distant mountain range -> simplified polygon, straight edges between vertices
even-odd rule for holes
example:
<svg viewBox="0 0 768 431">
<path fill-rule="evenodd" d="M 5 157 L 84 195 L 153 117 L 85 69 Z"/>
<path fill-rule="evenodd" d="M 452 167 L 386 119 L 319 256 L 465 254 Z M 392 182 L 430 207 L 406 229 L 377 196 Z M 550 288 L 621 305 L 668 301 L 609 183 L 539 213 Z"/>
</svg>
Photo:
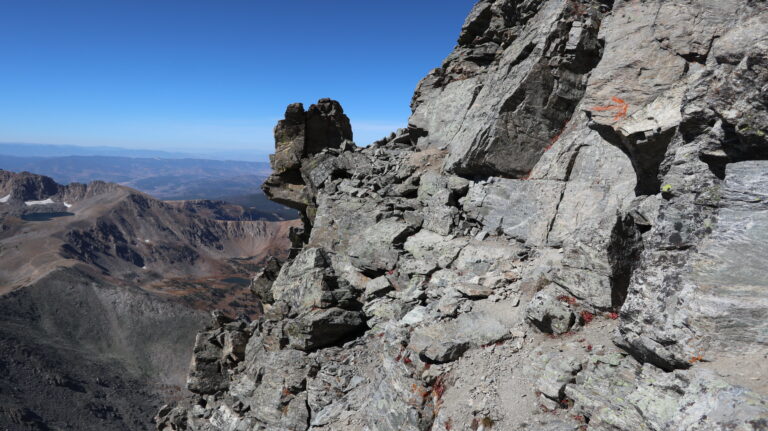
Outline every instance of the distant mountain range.
<svg viewBox="0 0 768 431">
<path fill-rule="evenodd" d="M 0 142 L 0 155 L 23 157 L 55 157 L 78 156 L 100 156 L 146 158 L 181 159 L 232 160 L 258 162 L 266 162 L 268 158 L 268 153 L 255 150 L 226 150 L 191 152 L 185 152 L 139 149 L 133 149 L 105 146 L 84 146 L 18 143 Z"/>
<path fill-rule="evenodd" d="M 137 189 L 161 200 L 192 200 L 201 199 L 220 200 L 237 204 L 262 213 L 261 218 L 267 220 L 281 220 L 297 218 L 296 212 L 266 199 L 259 187 L 271 171 L 268 162 L 231 161 L 184 158 L 109 156 L 105 155 L 55 155 L 66 153 L 65 149 L 70 147 L 52 146 L 30 146 L 42 151 L 35 156 L 22 156 L 4 153 L 18 150 L 22 145 L 0 144 L 0 169 L 17 172 L 25 171 L 50 177 L 60 184 L 87 183 L 97 180 L 112 182 Z M 78 150 L 86 147 L 71 147 Z M 169 155 L 173 153 L 156 152 Z"/>
</svg>

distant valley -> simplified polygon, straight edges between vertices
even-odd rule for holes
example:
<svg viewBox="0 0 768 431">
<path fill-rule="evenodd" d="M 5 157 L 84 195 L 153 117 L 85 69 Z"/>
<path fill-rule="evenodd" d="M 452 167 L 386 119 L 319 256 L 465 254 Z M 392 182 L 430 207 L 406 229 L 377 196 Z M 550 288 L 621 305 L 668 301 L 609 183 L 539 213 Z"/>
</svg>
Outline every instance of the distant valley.
<svg viewBox="0 0 768 431">
<path fill-rule="evenodd" d="M 107 429 L 148 429 L 148 420 L 161 403 L 181 394 L 195 334 L 207 323 L 210 310 L 218 309 L 232 315 L 259 317 L 262 305 L 249 290 L 250 280 L 269 255 L 284 259 L 290 247 L 289 230 L 298 223 L 287 210 L 275 205 L 266 208 L 258 204 L 263 167 L 259 163 L 194 160 L 135 159 L 120 157 L 78 156 L 55 158 L 1 157 L 0 164 L 19 170 L 56 172 L 58 177 L 72 180 L 65 186 L 46 176 L 0 170 L 0 389 L 0 412 L 0 429 L 5 429 L 2 418 L 42 429 L 102 430 Z M 125 183 L 137 183 L 161 196 L 177 198 L 222 197 L 231 194 L 246 207 L 220 200 L 195 199 L 164 201 L 124 185 L 101 181 L 85 182 L 89 177 L 115 179 L 147 175 Z"/>
<path fill-rule="evenodd" d="M 60 184 L 87 183 L 97 180 L 116 183 L 136 189 L 162 200 L 194 200 L 198 199 L 219 200 L 245 207 L 251 219 L 274 220 L 294 219 L 298 216 L 296 212 L 266 199 L 260 187 L 270 170 L 268 162 L 212 160 L 189 158 L 152 157 L 136 157 L 120 155 L 65 155 L 81 152 L 55 146 L 51 154 L 65 154 L 56 156 L 48 156 L 47 146 L 34 146 L 45 156 L 19 155 L 31 153 L 6 144 L 0 144 L 0 169 L 17 172 L 24 171 L 51 177 Z M 112 151 L 121 154 L 135 154 L 127 150 L 123 153 Z M 151 152 L 138 152 L 137 154 L 156 154 Z M 172 156 L 174 153 L 155 152 Z"/>
</svg>

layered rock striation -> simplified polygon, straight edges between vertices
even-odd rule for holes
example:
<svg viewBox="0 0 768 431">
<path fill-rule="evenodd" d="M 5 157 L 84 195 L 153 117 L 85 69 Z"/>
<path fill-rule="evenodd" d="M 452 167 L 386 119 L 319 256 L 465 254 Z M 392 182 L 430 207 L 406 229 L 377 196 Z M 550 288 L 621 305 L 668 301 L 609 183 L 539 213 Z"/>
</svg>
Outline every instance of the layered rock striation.
<svg viewBox="0 0 768 431">
<path fill-rule="evenodd" d="M 215 321 L 198 340 L 189 386 L 196 395 L 159 412 L 158 430 L 557 430 L 762 430 L 768 428 L 768 347 L 765 257 L 768 129 L 768 5 L 758 1 L 709 1 L 480 0 L 470 12 L 453 53 L 417 86 L 409 127 L 363 149 L 349 143 L 348 122 L 337 103 L 325 99 L 307 111 L 292 104 L 276 129 L 275 172 L 265 186 L 269 195 L 302 211 L 304 227 L 294 233 L 294 257 L 261 272 L 252 283 L 267 305 L 259 321 Z M 311 116 L 315 129 L 327 132 L 308 133 Z"/>
</svg>

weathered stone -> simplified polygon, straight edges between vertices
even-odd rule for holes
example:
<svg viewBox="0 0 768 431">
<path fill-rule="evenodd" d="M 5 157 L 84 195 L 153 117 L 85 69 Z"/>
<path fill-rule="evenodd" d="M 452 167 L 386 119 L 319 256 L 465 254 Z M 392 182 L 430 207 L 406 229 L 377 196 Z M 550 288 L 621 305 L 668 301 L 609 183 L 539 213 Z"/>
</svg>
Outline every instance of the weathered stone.
<svg viewBox="0 0 768 431">
<path fill-rule="evenodd" d="M 658 215 L 661 203 L 661 196 L 657 195 L 650 196 L 642 196 L 635 199 L 632 203 L 628 212 L 635 224 L 646 230 L 652 227 Z"/>
<path fill-rule="evenodd" d="M 173 407 L 167 404 L 162 407 L 154 419 L 158 431 L 175 431 L 187 429 L 187 413 L 186 406 L 180 406 Z"/>
<path fill-rule="evenodd" d="M 767 275 L 761 258 L 765 253 L 762 240 L 768 231 L 767 205 L 768 183 L 765 179 L 766 162 L 738 162 L 728 165 L 724 184 L 711 191 L 719 209 L 700 225 L 701 235 L 707 236 L 698 244 L 697 251 L 684 260 L 678 250 L 675 273 L 681 272 L 675 280 L 676 295 L 668 299 L 638 285 L 634 286 L 626 306 L 627 318 L 622 323 L 621 332 L 630 346 L 668 366 L 672 364 L 685 367 L 690 359 L 703 351 L 766 351 L 766 331 L 764 315 L 767 307 L 763 286 Z M 646 267 L 640 275 L 648 280 L 656 280 L 671 273 L 663 268 Z M 706 333 L 706 344 L 695 341 Z M 668 339 L 674 342 L 663 345 L 656 341 Z M 672 218 L 682 228 L 685 223 L 678 218 Z M 681 230 L 672 230 L 668 235 L 681 235 Z M 653 227 L 659 234 L 663 225 Z M 650 322 L 655 322 L 659 326 L 650 327 Z"/>
<path fill-rule="evenodd" d="M 322 193 L 318 198 L 318 208 L 308 245 L 312 247 L 318 247 L 338 253 L 348 255 L 349 248 L 359 241 L 364 231 L 379 221 L 383 215 L 383 211 L 378 202 L 355 197 L 347 196 L 342 199 L 336 199 Z"/>
<path fill-rule="evenodd" d="M 373 429 L 391 431 L 426 431 L 431 423 L 431 413 L 422 409 L 427 404 L 422 394 L 428 391 L 424 384 L 414 375 L 409 365 L 402 361 L 405 356 L 412 364 L 422 366 L 418 358 L 400 351 L 401 334 L 390 327 L 383 334 L 383 338 L 378 337 L 347 349 L 323 356 L 321 363 L 325 364 L 316 378 L 309 381 L 309 388 L 322 388 L 324 393 L 330 395 L 333 402 L 328 403 L 329 398 L 321 399 L 316 398 L 318 409 L 313 409 L 311 425 L 313 429 L 328 431 L 339 429 Z M 334 354 L 342 353 L 355 359 L 351 361 L 339 361 Z"/>
<path fill-rule="evenodd" d="M 289 346 L 297 350 L 308 351 L 332 345 L 353 335 L 365 327 L 365 322 L 360 312 L 345 310 L 338 308 L 332 308 L 325 310 L 316 310 L 307 312 L 287 323 L 285 331 L 289 338 Z"/>
<path fill-rule="evenodd" d="M 480 222 L 487 231 L 498 234 L 503 234 L 531 245 L 542 245 L 546 243 L 547 236 L 564 188 L 563 183 L 555 181 L 533 180 L 513 180 L 494 178 L 492 182 L 473 184 L 463 202 L 464 210 L 468 216 Z"/>
<path fill-rule="evenodd" d="M 305 353 L 295 350 L 266 351 L 261 344 L 259 338 L 253 338 L 249 344 L 246 355 L 244 372 L 238 374 L 231 384 L 230 394 L 234 399 L 224 399 L 214 404 L 213 415 L 206 421 L 219 430 L 236 425 L 245 429 L 272 429 L 305 430 L 309 415 L 307 407 L 307 395 L 304 391 L 308 370 L 308 361 Z M 231 429 L 242 429 L 237 427 Z"/>
<path fill-rule="evenodd" d="M 401 253 L 400 249 L 407 238 L 415 232 L 409 224 L 393 219 L 386 219 L 367 228 L 348 251 L 353 264 L 359 268 L 369 270 L 389 270 L 393 269 Z"/>
<path fill-rule="evenodd" d="M 463 248 L 454 262 L 453 267 L 462 272 L 475 275 L 484 275 L 493 271 L 506 271 L 512 269 L 515 263 L 520 260 L 525 253 L 524 249 L 516 242 L 512 243 L 499 241 L 487 241 L 479 242 L 471 241 L 468 245 Z"/>
<path fill-rule="evenodd" d="M 224 374 L 220 364 L 216 361 L 212 362 L 206 362 L 194 357 L 190 369 L 187 381 L 187 388 L 192 392 L 200 394 L 212 394 L 227 389 L 228 385 L 227 376 Z"/>
<path fill-rule="evenodd" d="M 424 217 L 423 228 L 444 236 L 451 234 L 458 218 L 459 211 L 457 208 L 450 206 L 439 206 L 435 207 L 430 207 Z"/>
<path fill-rule="evenodd" d="M 597 36 L 603 14 L 599 8 L 584 8 L 589 17 L 584 22 L 574 18 L 570 3 L 531 2 L 520 6 L 498 2 L 479 2 L 472 13 L 476 18 L 467 21 L 458 46 L 439 69 L 435 70 L 419 84 L 412 102 L 413 114 L 409 121 L 411 127 L 429 132 L 418 141 L 420 146 L 448 147 L 451 152 L 445 164 L 450 170 L 469 175 L 489 175 L 500 174 L 523 177 L 531 170 L 549 145 L 552 138 L 558 135 L 574 111 L 586 87 L 584 77 L 600 60 L 600 45 Z M 578 35 L 571 30 L 578 24 Z"/>
<path fill-rule="evenodd" d="M 337 148 L 343 141 L 352 139 L 352 131 L 348 117 L 344 113 L 339 103 L 330 99 L 322 99 L 305 111 L 301 103 L 289 105 L 285 114 L 285 119 L 280 121 L 275 129 L 276 153 L 269 158 L 274 172 L 264 183 L 262 188 L 267 196 L 278 202 L 301 211 L 308 217 L 307 210 L 315 205 L 301 174 L 300 169 L 304 159 L 317 153 L 326 148 Z"/>
<path fill-rule="evenodd" d="M 392 321 L 396 321 L 402 318 L 409 310 L 409 305 L 398 299 L 384 297 L 367 301 L 362 310 L 367 318 L 366 322 L 369 328 L 373 328 L 381 324 Z"/>
<path fill-rule="evenodd" d="M 275 257 L 269 257 L 264 266 L 264 267 L 253 279 L 250 287 L 252 292 L 264 303 L 270 304 L 274 302 L 274 298 L 272 292 L 272 285 L 277 278 L 282 264 Z"/>
<path fill-rule="evenodd" d="M 296 309 L 307 309 L 313 307 L 325 308 L 333 304 L 333 298 L 330 292 L 333 288 L 330 268 L 323 251 L 317 248 L 308 248 L 303 251 L 291 262 L 284 265 L 272 286 L 272 293 L 274 300 L 281 301 Z"/>
<path fill-rule="evenodd" d="M 393 288 L 389 280 L 385 276 L 381 276 L 376 278 L 369 281 L 366 285 L 364 294 L 364 298 L 368 300 L 385 294 L 393 289 Z"/>
<path fill-rule="evenodd" d="M 350 141 L 353 139 L 352 130 L 349 119 L 344 113 L 342 107 L 337 101 L 326 98 L 318 100 L 317 104 L 311 105 L 306 114 L 306 130 L 305 153 L 307 155 L 315 154 L 326 148 L 336 147 L 341 143 L 345 141 Z"/>
<path fill-rule="evenodd" d="M 250 336 L 251 335 L 246 333 L 243 331 L 236 330 L 224 332 L 224 341 L 221 354 L 223 359 L 232 363 L 236 363 L 242 361 L 244 358 L 245 349 Z"/>
<path fill-rule="evenodd" d="M 431 362 L 442 363 L 454 361 L 470 348 L 488 344 L 505 339 L 510 337 L 509 328 L 502 322 L 495 318 L 484 313 L 473 313 L 463 314 L 454 320 L 435 324 L 416 329 L 413 334 L 408 348 L 426 358 Z"/>
<path fill-rule="evenodd" d="M 690 324 L 702 333 L 707 333 L 711 343 L 710 350 L 746 352 L 758 348 L 765 353 L 768 342 L 768 268 L 765 264 L 765 258 L 768 254 L 768 162 L 762 161 L 731 163 L 726 167 L 726 175 L 717 222 L 712 227 L 713 232 L 700 246 L 697 254 L 689 261 L 690 282 L 697 286 L 691 306 Z"/>
<path fill-rule="evenodd" d="M 492 294 L 493 294 L 493 289 L 479 285 L 475 284 L 465 283 L 461 283 L 456 286 L 457 290 L 464 295 L 472 299 L 486 298 Z"/>
<path fill-rule="evenodd" d="M 565 396 L 565 387 L 573 380 L 577 373 L 581 370 L 582 366 L 578 359 L 573 357 L 554 357 L 549 359 L 537 381 L 536 386 L 538 391 L 545 396 L 553 400 L 558 401 L 562 400 Z"/>
<path fill-rule="evenodd" d="M 220 332 L 214 331 L 201 332 L 197 335 L 189 375 L 187 381 L 187 388 L 194 393 L 203 394 L 212 394 L 223 390 L 228 387 L 228 380 L 224 369 L 219 361 L 222 359 L 222 347 L 216 339 Z"/>
<path fill-rule="evenodd" d="M 553 285 L 551 285 L 536 293 L 526 309 L 526 318 L 535 326 L 543 332 L 558 334 L 562 334 L 569 331 L 571 327 L 575 322 L 575 315 L 567 301 L 562 299 L 564 292 L 559 288 Z"/>
<path fill-rule="evenodd" d="M 733 429 L 756 430 L 764 428 L 768 418 L 768 403 L 755 393 L 729 385 L 706 371 L 665 373 L 649 364 L 642 365 L 628 358 L 615 365 L 597 361 L 591 363 L 576 376 L 576 383 L 567 385 L 564 393 L 574 401 L 578 411 L 590 416 L 590 427 L 599 430 L 664 430 L 668 429 L 691 430 L 712 430 Z"/>
<path fill-rule="evenodd" d="M 446 268 L 454 261 L 462 248 L 467 244 L 467 240 L 462 238 L 451 238 L 426 230 L 422 230 L 407 239 L 404 245 L 404 249 L 410 253 L 414 258 L 432 263 L 441 268 Z"/>
<path fill-rule="evenodd" d="M 300 167 L 301 158 L 305 155 L 306 125 L 304 106 L 300 103 L 295 103 L 288 106 L 285 113 L 284 119 L 279 121 L 274 133 L 275 137 L 275 152 L 270 159 L 273 168 L 277 174 L 281 174 L 292 169 Z"/>
</svg>

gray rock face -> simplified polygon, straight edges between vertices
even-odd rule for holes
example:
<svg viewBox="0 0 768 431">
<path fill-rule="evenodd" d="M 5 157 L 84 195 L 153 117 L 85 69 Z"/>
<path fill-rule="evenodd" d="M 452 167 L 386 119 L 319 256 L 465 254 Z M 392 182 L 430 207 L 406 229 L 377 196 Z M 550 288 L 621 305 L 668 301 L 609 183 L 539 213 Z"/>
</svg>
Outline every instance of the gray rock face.
<svg viewBox="0 0 768 431">
<path fill-rule="evenodd" d="M 448 170 L 470 176 L 500 175 L 522 177 L 528 174 L 553 140 L 565 127 L 585 91 L 587 74 L 600 60 L 602 48 L 597 36 L 603 16 L 609 8 L 601 3 L 517 1 L 497 0 L 478 2 L 465 23 L 456 48 L 440 67 L 431 72 L 418 86 L 411 105 L 413 113 L 409 121 L 411 128 L 426 131 L 425 136 L 418 141 L 420 146 L 447 147 L 451 151 L 445 163 Z"/>
<path fill-rule="evenodd" d="M 309 248 L 304 250 L 289 264 L 283 267 L 271 287 L 271 294 L 275 301 L 279 301 L 297 310 L 310 307 L 325 308 L 331 306 L 334 301 L 333 292 L 333 272 L 323 251 L 319 249 Z"/>
<path fill-rule="evenodd" d="M 380 296 L 389 292 L 392 288 L 391 282 L 384 276 L 381 276 L 376 278 L 369 281 L 366 285 L 364 295 L 365 299 L 371 299 Z"/>
<path fill-rule="evenodd" d="M 393 219 L 386 219 L 364 230 L 361 237 L 351 246 L 348 252 L 352 259 L 352 263 L 357 267 L 364 270 L 392 270 L 397 263 L 400 253 L 398 249 L 404 243 L 406 238 L 414 232 L 413 227 L 406 222 Z"/>
<path fill-rule="evenodd" d="M 749 320 L 750 311 L 736 312 L 739 306 L 724 299 L 732 295 L 726 288 L 722 302 L 713 309 L 711 301 L 699 301 L 696 297 L 712 295 L 710 288 L 730 283 L 721 271 L 719 276 L 704 268 L 707 264 L 720 265 L 730 249 L 729 242 L 738 240 L 735 232 L 725 233 L 740 223 L 741 204 L 728 198 L 740 188 L 737 184 L 750 184 L 760 194 L 759 168 L 732 162 L 763 158 L 762 149 L 767 139 L 746 123 L 761 122 L 766 112 L 764 104 L 746 102 L 758 100 L 755 89 L 765 85 L 767 79 L 764 46 L 768 29 L 748 15 L 762 12 L 748 4 L 739 4 L 735 14 L 719 15 L 716 8 L 697 7 L 714 27 L 707 29 L 717 40 L 694 67 L 679 85 L 680 102 L 667 109 L 675 109 L 672 125 L 677 126 L 677 132 L 667 137 L 664 154 L 655 156 L 660 160 L 658 182 L 664 199 L 660 205 L 656 222 L 648 233 L 640 268 L 633 275 L 628 298 L 623 310 L 622 336 L 626 345 L 641 357 L 668 369 L 690 366 L 690 359 L 716 348 L 723 327 L 716 328 L 714 315 L 729 315 L 736 319 L 727 325 L 741 326 L 741 319 Z M 700 37 L 693 21 L 691 31 L 678 36 L 677 50 L 684 41 Z M 750 29 L 754 45 L 748 48 L 734 41 L 743 39 L 744 26 Z M 749 302 L 760 303 L 763 298 L 748 287 L 741 298 Z M 756 228 L 751 246 L 738 246 L 744 250 L 756 250 L 760 228 Z M 710 239 L 717 230 L 723 239 L 713 246 Z M 713 248 L 724 247 L 713 260 Z M 755 274 L 739 267 L 738 274 Z M 658 98 L 672 91 L 660 89 Z M 745 217 L 758 217 L 759 210 Z M 708 275 L 692 275 L 691 271 Z"/>
<path fill-rule="evenodd" d="M 575 383 L 566 387 L 565 392 L 573 401 L 578 411 L 589 413 L 590 427 L 599 430 L 713 430 L 734 429 L 755 430 L 764 429 L 766 425 L 766 400 L 757 394 L 732 386 L 705 371 L 665 373 L 649 364 L 641 365 L 628 357 L 618 362 L 595 360 L 576 376 Z"/>
<path fill-rule="evenodd" d="M 404 245 L 404 250 L 410 253 L 413 258 L 421 260 L 428 263 L 433 267 L 445 268 L 451 265 L 458 256 L 459 253 L 467 243 L 467 240 L 462 238 L 449 238 L 424 229 L 413 235 L 408 238 Z"/>
<path fill-rule="evenodd" d="M 158 429 L 428 430 L 432 431 L 510 429 L 573 430 L 759 430 L 768 428 L 766 250 L 768 218 L 768 113 L 765 90 L 768 83 L 768 5 L 749 0 L 702 1 L 480 0 L 467 17 L 454 52 L 418 85 L 409 127 L 362 149 L 351 143 L 342 109 L 328 100 L 306 113 L 293 104 L 277 129 L 270 194 L 304 211 L 304 234 L 295 236 L 296 251 L 273 280 L 264 274 L 253 283 L 261 297 L 274 299 L 258 322 L 200 337 L 192 374 L 199 397 L 161 411 Z"/>
<path fill-rule="evenodd" d="M 532 245 L 544 245 L 547 240 L 547 236 L 563 192 L 564 186 L 563 182 L 543 180 L 517 180 L 495 179 L 491 184 L 479 184 L 473 185 L 464 201 L 464 209 L 468 216 L 480 222 L 485 230 L 489 232 L 500 233 Z"/>
<path fill-rule="evenodd" d="M 573 357 L 563 359 L 555 358 L 548 360 L 541 375 L 538 379 L 537 384 L 537 390 L 543 395 L 555 401 L 563 400 L 565 396 L 565 388 L 581 370 L 581 362 Z"/>
<path fill-rule="evenodd" d="M 691 324 L 702 333 L 710 333 L 711 348 L 721 351 L 734 350 L 745 351 L 768 342 L 768 290 L 766 284 L 768 269 L 764 264 L 764 257 L 768 255 L 768 161 L 751 161 L 729 164 L 726 169 L 726 177 L 723 186 L 717 221 L 710 236 L 702 242 L 698 253 L 689 263 L 691 282 L 698 287 L 693 298 Z M 723 302 L 729 307 L 722 307 Z"/>
<path fill-rule="evenodd" d="M 678 242 L 687 241 L 696 243 L 696 251 L 674 249 L 656 252 L 676 255 L 675 268 L 661 273 L 664 268 L 643 268 L 633 282 L 638 283 L 645 277 L 666 277 L 676 274 L 674 290 L 665 292 L 664 296 L 634 284 L 625 309 L 626 317 L 622 325 L 622 334 L 631 347 L 640 349 L 645 356 L 660 362 L 666 367 L 689 366 L 689 360 L 702 352 L 755 351 L 766 352 L 766 329 L 763 318 L 766 311 L 764 289 L 766 271 L 762 259 L 766 226 L 764 197 L 768 191 L 765 174 L 768 163 L 761 161 L 728 164 L 726 171 L 725 182 L 711 188 L 710 195 L 704 195 L 699 198 L 707 206 L 706 217 L 698 227 L 685 224 L 680 216 L 674 221 L 680 229 L 661 230 L 661 226 L 652 232 Z M 663 202 L 663 211 L 669 215 L 671 202 Z M 669 340 L 674 342 L 663 345 L 654 340 Z M 663 286 L 669 286 L 670 281 L 662 280 Z M 649 327 L 655 323 L 662 326 Z"/>
</svg>

